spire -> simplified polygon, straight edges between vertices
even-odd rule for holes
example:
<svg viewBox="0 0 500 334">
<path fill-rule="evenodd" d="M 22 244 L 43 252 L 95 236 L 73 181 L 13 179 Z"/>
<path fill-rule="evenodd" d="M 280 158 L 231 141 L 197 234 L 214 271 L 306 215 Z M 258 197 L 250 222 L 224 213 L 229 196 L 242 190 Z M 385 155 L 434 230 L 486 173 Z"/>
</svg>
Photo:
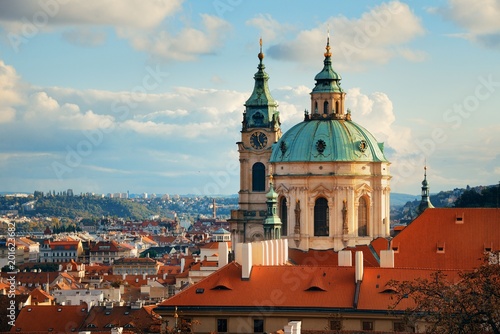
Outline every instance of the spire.
<svg viewBox="0 0 500 334">
<path fill-rule="evenodd" d="M 422 182 L 421 195 L 421 201 L 418 208 L 418 213 L 421 214 L 425 209 L 430 208 L 434 208 L 430 200 L 429 185 L 426 176 L 427 167 L 425 163 L 424 165 L 424 178 Z"/>
<path fill-rule="evenodd" d="M 262 61 L 264 57 L 264 55 L 262 51 L 262 39 L 261 37 L 259 41 L 260 47 L 260 51 L 258 55 L 258 57 L 260 61 L 261 65 L 262 63 Z"/>
<path fill-rule="evenodd" d="M 244 120 L 244 128 L 261 127 L 271 127 L 273 121 L 276 116 L 278 104 L 271 95 L 268 85 L 269 76 L 265 71 L 265 66 L 263 62 L 264 56 L 262 45 L 262 37 L 259 41 L 260 49 L 258 56 L 259 61 L 258 70 L 254 77 L 255 82 L 253 92 L 245 104 L 246 110 L 246 114 Z"/>
<path fill-rule="evenodd" d="M 330 40 L 329 31 L 328 32 L 327 41 L 324 55 L 325 57 L 324 62 L 324 66 L 321 72 L 320 72 L 315 76 L 316 84 L 315 89 L 314 87 L 313 92 L 335 92 L 342 93 L 343 91 L 340 85 L 341 76 L 333 70 L 331 58 L 332 56 L 330 44 Z"/>
<path fill-rule="evenodd" d="M 326 52 L 324 54 L 325 57 L 327 58 L 332 56 L 330 49 L 331 49 L 330 46 L 330 32 L 328 27 L 327 39 Z"/>
<path fill-rule="evenodd" d="M 330 33 L 328 28 L 328 30 L 324 55 L 323 68 L 314 78 L 316 82 L 311 94 L 311 116 L 305 118 L 307 119 L 313 119 L 328 120 L 335 119 L 350 120 L 350 115 L 346 115 L 344 103 L 345 101 L 345 93 L 340 85 L 341 77 L 332 67 L 332 54 L 330 44 Z"/>
<path fill-rule="evenodd" d="M 264 222 L 264 232 L 266 240 L 277 239 L 281 239 L 281 229 L 282 223 L 280 218 L 277 213 L 278 194 L 275 192 L 273 184 L 272 167 L 270 167 L 270 173 L 269 177 L 270 181 L 269 183 L 270 189 L 266 196 L 267 212 L 267 216 Z"/>
</svg>

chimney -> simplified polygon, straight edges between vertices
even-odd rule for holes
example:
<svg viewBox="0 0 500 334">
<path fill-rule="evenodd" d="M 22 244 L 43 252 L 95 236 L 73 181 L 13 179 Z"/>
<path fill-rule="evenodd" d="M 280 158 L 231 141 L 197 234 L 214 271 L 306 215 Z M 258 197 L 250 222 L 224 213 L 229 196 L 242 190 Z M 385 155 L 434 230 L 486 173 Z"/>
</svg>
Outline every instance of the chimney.
<svg viewBox="0 0 500 334">
<path fill-rule="evenodd" d="M 252 268 L 252 244 L 250 243 L 243 243 L 242 246 L 242 280 L 249 280 Z"/>
<path fill-rule="evenodd" d="M 180 263 L 181 261 L 180 266 L 180 271 L 181 273 L 184 272 L 185 264 L 185 259 L 186 258 L 182 257 Z"/>
<path fill-rule="evenodd" d="M 235 251 L 234 257 L 235 255 L 235 261 L 240 264 L 242 264 L 242 245 L 244 244 L 240 243 L 237 243 L 235 246 Z"/>
<path fill-rule="evenodd" d="M 287 334 L 300 334 L 301 332 L 301 321 L 291 321 L 287 324 L 289 325 L 284 326 L 284 333 Z"/>
<path fill-rule="evenodd" d="M 338 252 L 338 266 L 349 267 L 353 266 L 352 265 L 352 255 L 351 251 L 347 250 L 342 250 Z"/>
<path fill-rule="evenodd" d="M 288 239 L 282 239 L 283 243 L 283 264 L 287 264 L 288 262 Z"/>
<path fill-rule="evenodd" d="M 381 250 L 380 255 L 380 267 L 383 268 L 394 268 L 394 250 L 390 249 L 391 250 Z"/>
<path fill-rule="evenodd" d="M 228 264 L 228 254 L 229 250 L 228 243 L 226 242 L 219 242 L 218 245 L 218 255 L 219 253 L 218 266 L 219 268 L 224 266 Z"/>
<path fill-rule="evenodd" d="M 361 282 L 363 279 L 363 254 L 361 251 L 357 251 L 355 254 L 355 283 Z"/>
<path fill-rule="evenodd" d="M 278 239 L 274 239 L 272 240 L 274 251 L 274 257 L 273 264 L 276 265 L 280 265 L 280 258 L 281 254 L 280 244 Z"/>
</svg>

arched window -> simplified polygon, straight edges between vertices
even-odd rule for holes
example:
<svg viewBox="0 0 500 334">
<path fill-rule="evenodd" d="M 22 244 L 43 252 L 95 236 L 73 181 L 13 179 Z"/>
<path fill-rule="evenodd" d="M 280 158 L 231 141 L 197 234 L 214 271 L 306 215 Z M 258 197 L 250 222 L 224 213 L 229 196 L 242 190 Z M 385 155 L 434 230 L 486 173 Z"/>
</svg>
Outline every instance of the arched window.
<svg viewBox="0 0 500 334">
<path fill-rule="evenodd" d="M 285 197 L 282 197 L 280 201 L 280 218 L 282 223 L 281 234 L 283 236 L 287 236 L 287 201 Z"/>
<path fill-rule="evenodd" d="M 254 192 L 261 191 L 265 191 L 265 167 L 263 163 L 257 162 L 252 167 L 252 191 L 256 191 Z"/>
<path fill-rule="evenodd" d="M 328 218 L 329 214 L 328 201 L 324 198 L 320 197 L 315 201 L 314 212 L 314 236 L 329 236 L 329 223 Z"/>
<path fill-rule="evenodd" d="M 328 101 L 324 101 L 324 108 L 323 112 L 324 114 L 328 114 L 329 110 L 328 112 L 329 105 Z"/>
<path fill-rule="evenodd" d="M 336 107 L 335 106 L 335 111 L 337 114 L 340 113 L 339 103 L 338 99 L 335 103 Z"/>
<path fill-rule="evenodd" d="M 360 197 L 359 199 L 358 214 L 358 236 L 368 236 L 368 211 L 366 199 L 364 197 Z"/>
<path fill-rule="evenodd" d="M 315 105 L 314 112 L 316 115 L 318 112 L 318 105 L 317 101 L 315 101 Z"/>
</svg>

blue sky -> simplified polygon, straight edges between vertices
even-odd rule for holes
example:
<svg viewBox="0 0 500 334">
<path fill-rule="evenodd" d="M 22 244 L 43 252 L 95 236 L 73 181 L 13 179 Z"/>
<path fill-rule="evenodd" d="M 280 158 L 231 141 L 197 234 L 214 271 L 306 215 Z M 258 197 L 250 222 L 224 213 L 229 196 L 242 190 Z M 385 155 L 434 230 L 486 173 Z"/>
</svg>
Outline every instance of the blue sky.
<svg viewBox="0 0 500 334">
<path fill-rule="evenodd" d="M 66 0 L 14 1 L 0 0 L 0 191 L 42 191 L 72 189 L 76 192 L 112 193 L 117 192 L 187 194 L 236 194 L 239 188 L 239 169 L 236 143 L 239 139 L 243 106 L 253 87 L 253 77 L 258 63 L 259 37 L 263 38 L 266 69 L 272 94 L 279 104 L 283 131 L 301 121 L 310 102 L 309 94 L 314 85 L 314 76 L 321 70 L 326 36 L 330 30 L 334 67 L 343 77 L 342 83 L 354 121 L 369 129 L 385 146 L 385 152 L 392 164 L 392 191 L 419 194 L 425 160 L 432 192 L 466 186 L 496 184 L 500 178 L 500 22 L 500 0 L 471 1 L 466 0 L 389 2 L 375 1 L 338 2 L 324 1 L 259 1 L 225 0 L 203 1 L 162 0 L 148 1 L 132 0 L 70 1 Z"/>
</svg>

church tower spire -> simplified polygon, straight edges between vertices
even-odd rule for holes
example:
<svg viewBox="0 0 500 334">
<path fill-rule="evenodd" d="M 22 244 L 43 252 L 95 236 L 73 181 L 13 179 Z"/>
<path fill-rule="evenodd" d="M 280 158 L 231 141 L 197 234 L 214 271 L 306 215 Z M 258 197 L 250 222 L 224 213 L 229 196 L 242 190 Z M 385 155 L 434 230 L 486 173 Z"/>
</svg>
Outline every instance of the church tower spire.
<svg viewBox="0 0 500 334">
<path fill-rule="evenodd" d="M 265 71 L 265 66 L 263 62 L 264 54 L 262 51 L 262 37 L 260 40 L 260 51 L 258 55 L 259 62 L 258 69 L 254 76 L 254 80 L 255 80 L 253 92 L 245 104 L 246 109 L 244 114 L 243 129 L 256 128 L 271 128 L 279 125 L 279 113 L 277 110 L 278 105 L 272 96 L 268 84 L 269 76 Z"/>
<path fill-rule="evenodd" d="M 265 239 L 269 240 L 274 239 L 281 239 L 281 229 L 282 223 L 280 218 L 277 213 L 278 194 L 274 191 L 272 172 L 271 170 L 269 178 L 270 179 L 269 186 L 270 190 L 266 195 L 267 212 L 267 216 L 264 222 L 264 233 Z"/>
<path fill-rule="evenodd" d="M 264 239 L 264 222 L 268 218 L 267 209 L 266 192 L 268 188 L 269 162 L 273 145 L 280 139 L 282 134 L 280 124 L 278 104 L 272 96 L 268 84 L 269 77 L 265 70 L 263 61 L 264 57 L 262 46 L 262 39 L 259 40 L 260 49 L 258 55 L 259 62 L 257 71 L 254 76 L 254 89 L 245 104 L 241 133 L 241 140 L 237 143 L 239 155 L 240 171 L 239 210 L 233 210 L 229 221 L 233 235 L 233 242 L 250 242 Z M 273 229 L 274 234 L 278 233 Z"/>
<path fill-rule="evenodd" d="M 421 201 L 418 208 L 418 213 L 421 214 L 425 209 L 430 208 L 434 208 L 430 200 L 430 191 L 428 182 L 426 176 L 426 172 L 427 168 L 425 164 L 424 169 L 424 180 L 422 181 L 421 196 Z"/>
<path fill-rule="evenodd" d="M 311 119 L 345 119 L 349 120 L 350 116 L 345 114 L 344 107 L 345 93 L 340 85 L 341 77 L 332 67 L 332 56 L 330 44 L 329 31 L 324 56 L 325 56 L 323 69 L 315 77 L 316 84 L 311 93 Z"/>
</svg>

